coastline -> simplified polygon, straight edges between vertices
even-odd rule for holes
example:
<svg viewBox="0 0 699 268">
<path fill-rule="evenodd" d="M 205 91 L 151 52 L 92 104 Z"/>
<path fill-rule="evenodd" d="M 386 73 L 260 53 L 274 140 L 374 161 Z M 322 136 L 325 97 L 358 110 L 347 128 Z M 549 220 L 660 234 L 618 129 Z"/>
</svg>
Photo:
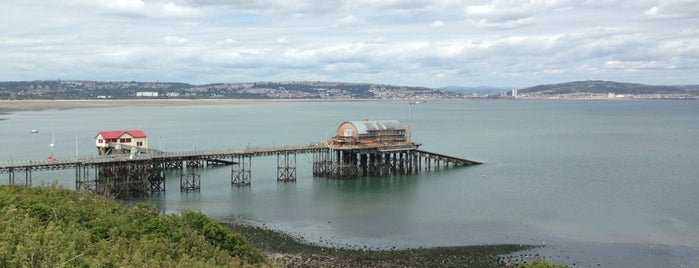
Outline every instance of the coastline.
<svg viewBox="0 0 699 268">
<path fill-rule="evenodd" d="M 525 254 L 520 252 L 536 248 L 538 246 L 505 244 L 501 245 L 487 245 L 465 246 L 417 248 L 385 250 L 325 247 L 309 244 L 282 232 L 243 223 L 223 221 L 218 222 L 233 231 L 240 234 L 252 245 L 263 253 L 268 260 L 281 264 L 285 267 L 511 267 L 524 262 L 528 262 L 540 256 L 537 255 Z"/>
<path fill-rule="evenodd" d="M 97 108 L 120 107 L 157 107 L 190 106 L 231 105 L 269 103 L 322 103 L 345 102 L 409 102 L 409 99 L 83 99 L 69 100 L 65 99 L 53 100 L 12 100 L 0 99 L 0 114 L 15 111 L 29 110 L 66 109 Z M 536 98 L 520 98 L 516 99 L 420 99 L 420 101 L 432 102 L 447 101 L 465 102 L 472 101 L 617 101 L 652 100 L 697 100 L 695 99 L 643 99 L 621 98 L 610 99 L 598 98 L 558 98 L 554 99 Z"/>
<path fill-rule="evenodd" d="M 57 109 L 103 108 L 106 107 L 156 107 L 179 106 L 219 105 L 255 104 L 256 103 L 283 103 L 306 102 L 344 102 L 350 100 L 338 99 L 108 99 L 104 100 L 0 100 L 0 109 L 11 110 L 34 110 Z M 350 101 L 373 101 L 375 100 L 353 99 Z"/>
</svg>

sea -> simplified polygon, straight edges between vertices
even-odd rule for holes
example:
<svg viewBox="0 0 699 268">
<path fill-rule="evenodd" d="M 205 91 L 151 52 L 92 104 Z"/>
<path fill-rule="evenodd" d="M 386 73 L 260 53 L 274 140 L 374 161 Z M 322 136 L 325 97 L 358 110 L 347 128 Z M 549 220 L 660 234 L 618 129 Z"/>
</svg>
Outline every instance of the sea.
<svg viewBox="0 0 699 268">
<path fill-rule="evenodd" d="M 384 249 L 471 245 L 520 244 L 541 246 L 515 255 L 527 257 L 538 255 L 579 267 L 699 267 L 699 102 L 686 100 L 487 100 L 483 101 L 428 101 L 410 106 L 407 101 L 261 102 L 221 105 L 139 107 L 133 106 L 11 112 L 0 116 L 0 162 L 46 159 L 49 154 L 61 160 L 97 154 L 94 135 L 103 130 L 140 129 L 147 134 L 150 147 L 170 152 L 179 152 L 308 144 L 329 140 L 343 121 L 393 119 L 412 126 L 412 140 L 421 144 L 423 150 L 479 161 L 483 165 L 432 170 L 413 175 L 340 179 L 319 178 L 312 175 L 312 155 L 297 155 L 297 182 L 279 184 L 276 180 L 276 156 L 252 158 L 252 184 L 248 187 L 231 187 L 231 166 L 213 167 L 201 171 L 201 191 L 180 192 L 180 175 L 173 171 L 166 174 L 166 191 L 138 200 L 156 205 L 164 213 L 177 213 L 184 210 L 200 211 L 220 221 L 243 222 L 285 232 L 308 243 L 336 247 Z M 33 185 L 57 184 L 74 190 L 74 170 L 37 172 L 32 173 Z M 8 184 L 7 174 L 0 174 L 0 183 Z"/>
</svg>

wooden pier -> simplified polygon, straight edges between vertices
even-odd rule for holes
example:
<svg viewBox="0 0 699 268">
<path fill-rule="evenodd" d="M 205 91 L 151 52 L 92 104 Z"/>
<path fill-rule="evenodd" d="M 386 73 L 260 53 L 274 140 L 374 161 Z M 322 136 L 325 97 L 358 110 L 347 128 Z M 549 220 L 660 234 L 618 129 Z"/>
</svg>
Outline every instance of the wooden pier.
<svg viewBox="0 0 699 268">
<path fill-rule="evenodd" d="M 120 198 L 143 196 L 159 192 L 165 192 L 165 177 L 168 170 L 174 171 L 180 178 L 180 191 L 198 191 L 201 187 L 201 170 L 212 165 L 231 165 L 231 187 L 251 186 L 252 178 L 252 158 L 277 156 L 277 182 L 292 182 L 296 180 L 297 154 L 313 154 L 313 176 L 333 178 L 352 178 L 366 176 L 382 176 L 415 174 L 421 171 L 445 167 L 477 165 L 482 163 L 418 149 L 419 144 L 408 141 L 405 137 L 405 130 L 395 121 L 357 121 L 343 123 L 338 130 L 338 134 L 331 141 L 305 145 L 236 149 L 211 151 L 171 153 L 141 148 L 135 153 L 129 148 L 122 147 L 117 150 L 109 149 L 111 145 L 99 147 L 100 153 L 113 152 L 117 154 L 82 157 L 71 159 L 53 159 L 34 161 L 15 161 L 7 163 L 0 163 L 0 174 L 8 174 L 8 183 L 32 185 L 32 172 L 41 171 L 75 169 L 75 186 L 77 191 L 88 191 Z"/>
</svg>

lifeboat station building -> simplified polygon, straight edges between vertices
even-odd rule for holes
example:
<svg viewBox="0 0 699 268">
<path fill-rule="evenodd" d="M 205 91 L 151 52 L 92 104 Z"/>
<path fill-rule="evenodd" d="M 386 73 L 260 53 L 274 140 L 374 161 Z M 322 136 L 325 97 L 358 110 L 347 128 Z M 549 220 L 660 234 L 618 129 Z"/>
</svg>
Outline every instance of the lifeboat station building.
<svg viewBox="0 0 699 268">
<path fill-rule="evenodd" d="M 132 147 L 140 151 L 144 151 L 148 146 L 146 134 L 141 130 L 117 130 L 115 131 L 101 131 L 96 135 L 95 140 L 99 155 L 106 155 L 118 153 L 128 153 Z"/>
<path fill-rule="evenodd" d="M 397 145 L 405 145 L 409 143 L 406 133 L 406 128 L 397 120 L 366 120 L 362 121 L 357 121 L 343 122 L 338 128 L 335 136 L 330 144 L 340 147 L 373 147 Z"/>
<path fill-rule="evenodd" d="M 340 177 L 375 176 L 406 174 L 412 174 L 418 171 L 419 157 L 417 149 L 421 145 L 409 141 L 409 127 L 407 128 L 397 120 L 366 120 L 362 121 L 350 121 L 344 122 L 337 128 L 336 135 L 327 143 L 330 150 L 323 154 L 319 154 L 314 161 L 314 175 L 330 177 Z"/>
</svg>

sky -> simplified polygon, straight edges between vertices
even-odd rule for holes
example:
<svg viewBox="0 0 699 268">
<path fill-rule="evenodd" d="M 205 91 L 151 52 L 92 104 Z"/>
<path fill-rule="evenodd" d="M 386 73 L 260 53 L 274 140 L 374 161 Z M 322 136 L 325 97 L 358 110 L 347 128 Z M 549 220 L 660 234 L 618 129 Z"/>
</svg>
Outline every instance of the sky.
<svg viewBox="0 0 699 268">
<path fill-rule="evenodd" d="M 0 81 L 57 80 L 141 81 L 180 82 L 196 84 L 267 81 L 322 81 L 355 82 L 427 87 L 468 86 L 522 87 L 582 80 L 604 80 L 662 85 L 699 84 L 699 0 L 635 1 L 599 0 L 576 1 L 556 0 L 488 1 L 448 0 L 150 0 L 4 0 L 0 5 Z"/>
</svg>

